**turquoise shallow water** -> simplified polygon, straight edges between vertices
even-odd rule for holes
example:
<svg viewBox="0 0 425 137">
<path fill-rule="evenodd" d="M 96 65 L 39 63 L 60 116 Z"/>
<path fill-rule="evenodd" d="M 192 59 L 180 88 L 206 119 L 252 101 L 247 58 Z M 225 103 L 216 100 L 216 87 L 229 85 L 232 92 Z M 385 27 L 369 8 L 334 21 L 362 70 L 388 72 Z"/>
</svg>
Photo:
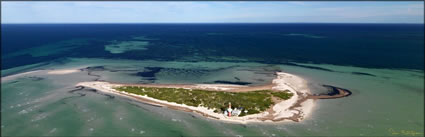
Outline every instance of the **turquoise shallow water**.
<svg viewBox="0 0 425 137">
<path fill-rule="evenodd" d="M 424 73 L 410 70 L 372 69 L 345 66 L 301 64 L 329 69 L 334 71 L 327 71 L 303 67 L 283 65 L 274 65 L 255 63 L 213 62 L 182 62 L 160 61 L 142 61 L 78 58 L 70 58 L 63 62 L 37 66 L 29 66 L 2 71 L 2 75 L 30 70 L 45 69 L 83 68 L 103 65 L 102 69 L 92 70 L 91 76 L 87 75 L 87 70 L 80 72 L 62 75 L 49 75 L 42 71 L 2 81 L 1 94 L 1 136 L 13 135 L 24 136 L 33 135 L 37 136 L 46 135 L 56 136 L 63 135 L 94 136 L 205 136 L 209 135 L 226 136 L 316 136 L 386 136 L 395 135 L 403 130 L 418 133 L 417 136 L 423 136 L 424 122 L 424 99 Z M 228 81 L 241 81 L 256 84 L 262 84 L 270 82 L 273 77 L 273 71 L 281 70 L 298 75 L 308 80 L 313 93 L 320 93 L 324 91 L 317 85 L 328 84 L 348 89 L 353 92 L 352 96 L 338 99 L 320 100 L 316 101 L 316 106 L 311 116 L 301 122 L 287 122 L 272 124 L 251 123 L 246 125 L 227 123 L 205 118 L 196 114 L 156 107 L 137 102 L 127 98 L 119 97 L 111 97 L 86 89 L 70 92 L 78 82 L 89 81 L 96 79 L 115 82 L 136 83 L 208 83 L 219 80 Z M 162 67 L 160 71 L 155 74 L 155 80 L 150 80 L 135 74 L 147 71 L 147 67 Z M 363 72 L 371 75 L 358 75 L 351 72 Z"/>
<path fill-rule="evenodd" d="M 317 130 L 331 128 L 334 135 L 346 135 L 350 133 L 354 135 L 373 135 L 377 136 L 384 135 L 393 135 L 394 131 L 401 132 L 400 130 L 420 132 L 423 137 L 423 124 L 424 106 L 423 93 L 424 85 L 423 72 L 381 69 L 371 69 L 326 65 L 317 65 L 321 67 L 331 69 L 341 73 L 329 72 L 305 71 L 300 71 L 296 68 L 286 67 L 286 70 L 305 77 L 311 81 L 316 81 L 333 85 L 349 89 L 353 92 L 353 95 L 343 99 L 323 100 L 318 100 L 318 106 L 312 118 L 315 124 L 325 125 Z M 376 75 L 376 77 L 368 76 L 360 76 L 342 72 L 365 72 Z"/>
</svg>

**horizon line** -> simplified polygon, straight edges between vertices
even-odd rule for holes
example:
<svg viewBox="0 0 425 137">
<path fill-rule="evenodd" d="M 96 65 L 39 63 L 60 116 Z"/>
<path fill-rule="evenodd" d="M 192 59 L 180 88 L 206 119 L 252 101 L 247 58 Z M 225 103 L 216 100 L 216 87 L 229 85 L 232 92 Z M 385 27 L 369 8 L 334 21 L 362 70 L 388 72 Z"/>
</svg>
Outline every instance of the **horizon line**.
<svg viewBox="0 0 425 137">
<path fill-rule="evenodd" d="M 107 23 L 96 22 L 78 23 L 68 23 L 62 22 L 64 23 L 0 23 L 1 25 L 14 24 L 422 24 L 423 26 L 424 22 L 420 23 L 401 23 L 403 22 L 397 23 L 391 23 L 373 22 L 148 22 L 132 23 L 130 22 L 126 23 L 122 23 L 118 22 L 114 23 L 109 22 Z"/>
</svg>

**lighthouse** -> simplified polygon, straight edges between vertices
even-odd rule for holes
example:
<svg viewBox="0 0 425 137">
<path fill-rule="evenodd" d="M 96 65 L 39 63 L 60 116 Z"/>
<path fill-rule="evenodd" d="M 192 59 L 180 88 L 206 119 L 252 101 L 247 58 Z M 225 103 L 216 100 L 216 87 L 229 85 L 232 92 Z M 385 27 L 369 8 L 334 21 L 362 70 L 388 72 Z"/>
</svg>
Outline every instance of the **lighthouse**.
<svg viewBox="0 0 425 137">
<path fill-rule="evenodd" d="M 227 111 L 229 113 L 227 113 L 230 118 L 232 110 L 231 106 L 231 102 L 229 102 L 229 105 Z"/>
</svg>

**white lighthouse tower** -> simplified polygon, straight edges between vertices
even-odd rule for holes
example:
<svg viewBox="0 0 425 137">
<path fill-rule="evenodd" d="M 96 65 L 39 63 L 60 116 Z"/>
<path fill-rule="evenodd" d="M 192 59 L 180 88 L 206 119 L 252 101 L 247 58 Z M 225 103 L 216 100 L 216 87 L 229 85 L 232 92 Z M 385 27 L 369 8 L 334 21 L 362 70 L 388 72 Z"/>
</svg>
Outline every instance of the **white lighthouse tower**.
<svg viewBox="0 0 425 137">
<path fill-rule="evenodd" d="M 231 106 L 231 102 L 229 102 L 229 106 L 227 110 L 227 113 L 230 118 L 232 110 Z"/>
</svg>

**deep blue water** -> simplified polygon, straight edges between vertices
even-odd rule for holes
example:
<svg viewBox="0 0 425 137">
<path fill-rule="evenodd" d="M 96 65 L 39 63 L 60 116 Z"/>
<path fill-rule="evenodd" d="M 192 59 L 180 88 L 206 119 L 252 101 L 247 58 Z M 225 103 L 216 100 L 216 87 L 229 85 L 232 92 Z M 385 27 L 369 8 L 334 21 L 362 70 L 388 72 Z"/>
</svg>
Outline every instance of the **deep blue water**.
<svg viewBox="0 0 425 137">
<path fill-rule="evenodd" d="M 147 59 L 160 60 L 215 61 L 224 61 L 216 57 L 235 57 L 251 61 L 274 64 L 293 62 L 316 63 L 322 63 L 340 65 L 345 65 L 372 68 L 411 69 L 424 70 L 424 24 L 419 24 L 1 24 L 1 51 L 2 55 L 1 70 L 29 64 L 63 59 L 69 57 L 109 58 L 143 60 Z M 77 45 L 71 50 L 55 54 L 34 57 L 29 54 L 25 54 L 11 57 L 5 55 L 44 45 L 73 39 L 88 39 L 89 45 Z M 104 45 L 111 44 L 110 40 L 126 41 L 131 40 L 132 36 L 145 36 L 156 40 L 150 40 L 151 45 L 145 50 L 130 51 L 120 54 L 112 54 L 104 50 Z M 193 59 L 187 60 L 188 57 L 194 57 Z"/>
</svg>

